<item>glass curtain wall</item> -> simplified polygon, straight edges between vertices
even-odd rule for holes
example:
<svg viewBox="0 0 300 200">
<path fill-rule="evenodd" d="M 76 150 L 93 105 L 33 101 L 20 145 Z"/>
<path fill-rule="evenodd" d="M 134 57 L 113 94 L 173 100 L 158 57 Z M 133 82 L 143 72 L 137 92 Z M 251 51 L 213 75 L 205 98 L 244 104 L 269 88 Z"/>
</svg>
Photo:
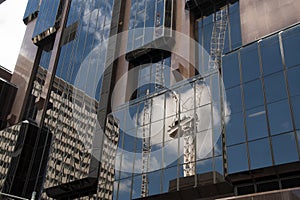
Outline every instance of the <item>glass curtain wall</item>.
<svg viewBox="0 0 300 200">
<path fill-rule="evenodd" d="M 164 36 L 168 36 L 169 32 L 165 32 L 166 28 L 171 30 L 173 17 L 172 15 L 173 5 L 171 0 L 142 0 L 144 1 L 136 0 L 132 0 L 131 2 L 130 17 L 127 48 L 128 52 L 139 48 L 147 44 L 156 39 Z"/>
<path fill-rule="evenodd" d="M 265 38 L 259 41 L 237 49 L 223 56 L 223 75 L 226 91 L 227 99 L 230 105 L 231 113 L 228 117 L 229 122 L 226 126 L 226 138 L 228 158 L 228 167 L 229 173 L 234 173 L 298 161 L 299 161 L 299 95 L 300 87 L 296 80 L 300 72 L 299 66 L 300 62 L 299 57 L 296 53 L 300 42 L 299 38 L 300 34 L 300 26 L 298 25 L 281 32 Z"/>
<path fill-rule="evenodd" d="M 221 106 L 219 92 L 219 76 L 217 71 L 204 78 L 195 77 L 195 79 L 181 82 L 169 89 L 164 89 L 146 96 L 142 96 L 120 107 L 111 113 L 120 123 L 120 131 L 115 169 L 114 199 L 132 199 L 141 197 L 142 189 L 142 177 L 146 174 L 148 182 L 148 196 L 168 192 L 170 188 L 170 181 L 174 180 L 180 182 L 180 178 L 213 171 L 218 174 L 223 174 L 222 150 L 221 136 L 222 128 Z M 147 171 L 143 170 L 143 152 L 145 135 L 150 137 L 150 142 L 149 165 Z M 197 185 L 197 180 L 192 184 Z M 192 170 L 187 168 L 192 166 Z"/>
<path fill-rule="evenodd" d="M 56 74 L 51 91 L 50 104 L 53 106 L 47 112 L 44 124 L 50 128 L 54 136 L 50 153 L 45 183 L 45 188 L 53 187 L 58 185 L 87 177 L 89 173 L 89 166 L 91 159 L 91 153 L 93 136 L 98 126 L 97 121 L 97 112 L 100 96 L 100 90 L 102 82 L 102 74 L 105 70 L 106 54 L 111 22 L 113 6 L 114 0 L 91 0 L 87 1 L 73 0 L 71 3 L 63 40 L 56 70 Z"/>
</svg>

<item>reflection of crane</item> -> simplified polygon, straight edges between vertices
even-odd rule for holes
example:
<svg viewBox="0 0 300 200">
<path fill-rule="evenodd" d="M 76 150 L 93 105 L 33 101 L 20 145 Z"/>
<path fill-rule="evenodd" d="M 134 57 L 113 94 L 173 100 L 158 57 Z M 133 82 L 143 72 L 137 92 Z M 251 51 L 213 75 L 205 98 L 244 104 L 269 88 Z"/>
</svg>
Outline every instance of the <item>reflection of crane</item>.
<svg viewBox="0 0 300 200">
<path fill-rule="evenodd" d="M 175 99 L 176 103 L 176 113 L 175 120 L 169 128 L 168 132 L 170 137 L 175 139 L 180 137 L 184 137 L 184 163 L 183 167 L 184 173 L 184 177 L 195 175 L 195 160 L 196 162 L 195 155 L 195 134 L 193 134 L 194 130 L 194 125 L 195 127 L 198 119 L 196 114 L 196 119 L 192 116 L 180 116 L 180 114 L 181 108 L 179 99 L 176 93 L 174 91 L 172 97 Z M 188 102 L 190 98 L 188 98 L 185 103 L 184 101 L 182 104 L 182 108 L 184 108 L 184 105 Z M 200 99 L 202 94 L 202 89 L 200 93 Z"/>
<path fill-rule="evenodd" d="M 224 44 L 226 31 L 228 19 L 227 14 L 227 8 L 225 8 L 215 13 L 214 24 L 211 39 L 210 53 L 209 62 L 209 69 L 215 69 L 217 66 L 220 70 L 221 64 L 221 58 L 224 47 Z"/>
<path fill-rule="evenodd" d="M 197 115 L 195 115 L 196 119 L 194 119 L 194 116 L 180 116 L 181 106 L 178 98 L 176 92 L 174 96 L 176 102 L 176 115 L 175 120 L 169 128 L 168 133 L 171 138 L 175 138 L 184 137 L 184 163 L 183 168 L 185 177 L 188 176 L 195 175 L 195 164 L 196 158 L 195 160 L 196 155 L 195 148 L 195 135 L 193 134 L 194 128 L 197 124 L 198 119 L 199 120 Z M 216 69 L 220 69 L 221 65 L 221 58 L 224 47 L 225 36 L 227 24 L 227 12 L 226 8 L 219 11 L 215 14 L 213 31 L 212 31 L 210 52 L 209 65 L 209 70 Z M 185 101 L 182 104 L 182 110 L 184 107 Z M 203 90 L 201 90 L 200 95 L 201 99 L 201 94 Z M 178 102 L 179 106 L 177 106 Z"/>
<path fill-rule="evenodd" d="M 143 130 L 142 128 L 143 133 L 143 137 L 142 158 L 142 178 L 141 193 L 141 197 L 145 197 L 148 196 L 148 178 L 147 173 L 149 168 L 149 164 L 151 148 L 150 134 L 150 130 L 146 128 L 147 124 L 151 123 L 150 122 L 151 116 L 150 105 L 151 107 L 151 101 L 147 99 L 145 102 L 143 112 L 143 124 L 142 122 Z M 163 89 L 164 85 L 164 60 L 162 60 L 162 61 L 154 65 L 152 65 L 156 67 L 155 80 L 155 90 Z M 146 93 L 147 96 L 149 93 L 149 88 Z"/>
<path fill-rule="evenodd" d="M 149 162 L 151 149 L 150 138 L 149 129 L 146 128 L 147 123 L 150 118 L 150 113 L 149 108 L 150 100 L 147 99 L 145 102 L 143 110 L 143 125 L 142 123 L 143 128 L 142 131 L 143 131 L 142 135 L 143 139 L 142 154 L 142 178 L 141 193 L 141 197 L 145 197 L 148 196 L 148 178 L 147 174 L 149 167 Z M 146 95 L 150 94 L 149 93 L 149 90 L 148 88 Z"/>
</svg>

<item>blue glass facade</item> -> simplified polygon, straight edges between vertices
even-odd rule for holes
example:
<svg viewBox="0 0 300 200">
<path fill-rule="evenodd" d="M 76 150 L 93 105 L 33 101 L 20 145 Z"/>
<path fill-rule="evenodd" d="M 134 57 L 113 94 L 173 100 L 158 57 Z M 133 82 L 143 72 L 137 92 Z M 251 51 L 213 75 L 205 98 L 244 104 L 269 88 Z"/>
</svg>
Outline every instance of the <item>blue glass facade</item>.
<svg viewBox="0 0 300 200">
<path fill-rule="evenodd" d="M 229 173 L 234 173 L 298 161 L 299 161 L 299 147 L 297 131 L 299 130 L 299 110 L 296 102 L 299 94 L 297 91 L 299 87 L 295 78 L 297 76 L 300 62 L 297 61 L 298 56 L 295 55 L 295 46 L 299 41 L 295 34 L 299 33 L 300 27 L 297 25 L 281 32 L 267 37 L 254 43 L 237 49 L 223 56 L 223 76 L 226 90 L 227 100 L 230 104 L 231 112 L 229 123 L 226 126 L 227 154 L 228 154 L 228 169 Z M 243 159 L 237 159 L 236 152 L 243 152 Z"/>
<path fill-rule="evenodd" d="M 189 138 L 189 134 L 178 137 L 172 137 L 170 133 L 177 119 L 184 121 L 187 119 L 194 119 L 186 128 L 195 133 L 193 140 L 196 147 L 194 153 L 196 156 L 192 164 L 195 173 L 200 174 L 213 171 L 218 174 L 223 174 L 222 144 L 220 135 L 222 129 L 220 124 L 214 122 L 214 120 L 221 122 L 221 114 L 219 94 L 213 92 L 219 83 L 217 71 L 203 79 L 200 77 L 187 81 L 180 82 L 174 86 L 172 86 L 149 95 L 142 95 L 138 98 L 119 107 L 112 115 L 120 121 L 120 133 L 118 145 L 117 157 L 115 167 L 116 169 L 114 191 L 114 199 L 133 199 L 141 197 L 141 185 L 143 173 L 142 168 L 142 155 L 144 144 L 142 135 L 146 133 L 151 135 L 151 152 L 149 158 L 149 168 L 147 172 L 148 184 L 148 195 L 153 195 L 169 192 L 170 181 L 175 180 L 181 182 L 181 178 L 186 176 L 185 166 L 191 162 L 186 160 L 184 148 L 185 140 Z M 143 69 L 151 70 L 143 67 L 140 73 L 143 74 Z M 150 116 L 146 120 L 144 116 Z M 144 81 L 147 77 L 142 77 Z"/>
<path fill-rule="evenodd" d="M 144 0 L 146 1 L 131 0 L 130 19 L 129 24 L 128 31 L 129 29 L 128 36 L 127 51 L 135 50 L 142 46 L 147 44 L 154 40 L 163 36 L 167 36 L 167 31 L 166 33 L 165 28 L 172 28 L 173 12 L 172 13 L 173 5 L 172 1 L 166 0 Z"/>
<path fill-rule="evenodd" d="M 54 26 L 63 29 L 61 39 L 54 35 L 50 42 L 62 41 L 55 51 L 42 50 L 44 44 L 38 47 L 42 55 L 38 61 L 41 73 L 34 81 L 34 86 L 40 89 L 33 92 L 29 108 L 33 119 L 37 114 L 37 100 L 42 101 L 41 95 L 45 86 L 49 87 L 48 95 L 49 103 L 43 125 L 48 126 L 54 136 L 52 144 L 44 187 L 49 188 L 75 182 L 95 174 L 92 164 L 96 159 L 98 181 L 97 190 L 99 195 L 114 194 L 109 199 L 122 200 L 167 193 L 172 189 L 178 191 L 189 177 L 192 188 L 202 187 L 197 175 L 213 173 L 209 180 L 213 184 L 217 183 L 216 177 L 222 177 L 222 181 L 240 173 L 246 174 L 257 170 L 300 161 L 300 55 L 298 49 L 300 45 L 300 25 L 296 24 L 279 32 L 273 33 L 249 44 L 242 44 L 241 10 L 239 1 L 221 8 L 228 14 L 220 69 L 209 69 L 209 54 L 212 54 L 212 34 L 216 23 L 217 13 L 196 19 L 185 10 L 180 14 L 177 2 L 170 0 L 132 0 L 126 9 L 131 13 L 114 12 L 119 1 L 109 0 L 72 0 L 67 11 L 66 27 L 59 27 L 60 14 L 64 3 L 59 0 L 42 0 L 39 8 L 39 1 L 29 0 L 24 18 L 34 12 L 39 10 L 33 37 Z M 181 24 L 174 21 L 178 17 L 189 17 L 192 26 L 188 32 L 197 39 L 197 46 L 189 45 L 188 52 L 196 55 L 188 55 L 187 62 L 196 59 L 196 73 L 172 52 L 162 51 L 153 51 L 152 47 L 141 53 L 137 51 L 155 41 L 168 43 L 167 38 L 178 39 L 165 30 Z M 106 120 L 108 116 L 116 120 L 118 134 L 108 149 L 105 142 L 95 136 L 109 137 L 99 132 L 99 118 Z M 113 57 L 109 53 L 117 54 L 120 49 L 108 49 L 110 35 L 128 30 L 128 36 L 117 40 L 121 45 L 126 55 L 116 59 L 113 64 L 107 62 Z M 114 85 L 124 73 L 127 79 L 123 86 L 118 107 L 108 105 Z M 111 159 L 108 168 L 104 160 L 99 164 L 94 152 L 98 153 L 103 150 L 101 158 L 110 156 L 112 146 L 117 153 Z M 44 81 L 49 75 L 52 66 L 55 76 L 48 86 Z M 147 167 L 143 158 L 145 150 L 149 150 Z M 96 198 L 94 189 L 88 196 Z M 132 77 L 129 72 L 134 69 L 138 69 Z M 143 189 L 145 179 L 147 189 L 145 195 Z M 134 87 L 134 94 L 126 94 Z M 260 191 L 259 186 L 255 186 L 255 192 Z M 172 182 L 177 184 L 174 188 L 170 187 Z M 175 41 L 176 45 L 184 41 Z M 55 61 L 50 60 L 56 56 Z"/>
<path fill-rule="evenodd" d="M 40 0 L 29 0 L 27 4 L 27 5 L 24 15 L 23 19 L 26 19 L 27 18 L 32 14 L 39 11 L 39 6 Z"/>
<path fill-rule="evenodd" d="M 56 76 L 84 91 L 88 95 L 93 98 L 99 100 L 100 90 L 102 82 L 102 77 L 105 67 L 107 44 L 110 31 L 112 12 L 113 0 L 101 0 L 85 2 L 78 0 L 74 0 L 71 4 L 70 10 L 67 23 L 67 27 L 75 23 L 78 23 L 78 27 L 76 33 L 76 39 L 71 41 L 63 46 L 62 46 L 57 68 L 56 72 Z"/>
<path fill-rule="evenodd" d="M 43 0 L 41 3 L 40 10 L 39 8 L 39 13 L 35 27 L 32 38 L 52 27 L 53 27 L 57 26 L 55 25 L 58 15 L 57 17 L 59 7 L 61 3 L 61 1 L 59 0 Z"/>
</svg>

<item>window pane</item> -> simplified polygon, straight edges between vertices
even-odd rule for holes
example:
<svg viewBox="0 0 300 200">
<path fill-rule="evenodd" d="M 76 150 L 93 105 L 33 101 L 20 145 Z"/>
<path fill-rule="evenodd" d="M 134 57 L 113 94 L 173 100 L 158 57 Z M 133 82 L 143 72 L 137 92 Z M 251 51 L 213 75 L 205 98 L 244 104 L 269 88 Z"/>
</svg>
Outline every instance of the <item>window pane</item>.
<svg viewBox="0 0 300 200">
<path fill-rule="evenodd" d="M 153 195 L 161 193 L 160 192 L 161 186 L 160 182 L 161 184 L 161 175 L 162 171 L 160 170 L 155 172 L 149 173 L 148 172 L 149 188 L 149 194 L 150 196 Z"/>
<path fill-rule="evenodd" d="M 300 26 L 296 26 L 298 27 L 291 28 L 290 30 L 286 31 L 282 34 L 284 50 L 285 54 L 285 62 L 288 68 L 289 67 L 294 66 L 300 64 L 300 54 L 299 50 L 300 42 Z"/>
<path fill-rule="evenodd" d="M 131 178 L 128 179 L 120 180 L 119 185 L 118 199 L 120 200 L 131 199 L 130 197 L 131 189 L 131 182 L 132 184 Z"/>
<path fill-rule="evenodd" d="M 250 161 L 251 169 L 255 169 L 273 165 L 272 164 L 271 154 L 270 150 L 269 139 L 267 138 L 268 139 L 264 139 L 256 141 L 250 142 L 249 145 Z"/>
<path fill-rule="evenodd" d="M 231 145 L 239 143 L 246 141 L 245 140 L 244 126 L 243 113 L 239 113 L 237 114 L 236 114 L 229 116 L 229 121 L 226 125 L 226 139 L 227 145 Z"/>
<path fill-rule="evenodd" d="M 288 81 L 290 92 L 290 94 L 291 96 L 298 95 L 300 94 L 300 83 L 299 79 L 300 75 L 300 67 L 297 67 L 293 68 L 289 70 L 288 71 Z"/>
<path fill-rule="evenodd" d="M 285 81 L 283 72 L 280 72 L 273 75 L 266 77 L 265 78 L 265 87 L 267 102 L 273 102 L 278 100 L 285 99 L 287 96 Z"/>
<path fill-rule="evenodd" d="M 227 148 L 228 164 L 228 169 L 229 173 L 234 173 L 248 170 L 248 160 L 247 156 L 246 145 L 245 144 L 241 144 L 241 145 L 232 146 Z"/>
<path fill-rule="evenodd" d="M 133 188 L 132 197 L 133 199 L 138 198 L 140 198 L 141 194 L 141 188 L 142 180 L 142 176 L 138 175 L 140 176 L 135 176 L 133 179 Z"/>
<path fill-rule="evenodd" d="M 261 82 L 261 80 L 255 80 L 257 81 L 253 81 L 244 85 L 244 93 L 245 105 L 246 109 L 249 109 L 257 106 L 262 105 L 264 104 L 262 87 Z"/>
<path fill-rule="evenodd" d="M 212 172 L 213 170 L 213 165 L 212 160 L 213 162 L 212 158 L 208 159 L 199 161 L 196 162 L 196 172 L 197 174 L 201 174 L 209 172 Z"/>
<path fill-rule="evenodd" d="M 236 3 L 229 7 L 230 15 L 230 21 L 231 35 L 232 45 L 232 49 L 234 49 L 241 46 L 242 42 L 241 35 L 241 27 L 240 16 L 239 7 L 239 3 Z"/>
<path fill-rule="evenodd" d="M 279 71 L 283 69 L 279 45 L 278 37 L 277 35 L 272 37 L 271 37 L 262 41 L 261 44 L 261 52 L 263 71 L 265 75 L 278 71 Z"/>
<path fill-rule="evenodd" d="M 247 111 L 246 122 L 248 137 L 248 141 L 252 140 L 265 137 L 269 134 L 268 133 L 267 124 L 265 111 L 264 107 L 260 107 L 258 108 L 257 108 Z"/>
<path fill-rule="evenodd" d="M 290 110 L 289 105 L 287 100 L 283 100 L 285 101 L 282 101 L 274 103 L 268 105 L 268 111 L 269 119 L 271 134 L 276 134 L 284 132 L 287 132 L 292 130 L 292 126 Z"/>
<path fill-rule="evenodd" d="M 242 74 L 243 82 L 246 82 L 251 80 L 256 79 L 260 77 L 260 67 L 258 55 L 258 50 L 256 42 L 255 44 L 249 46 L 242 49 L 241 50 L 241 56 L 242 70 Z"/>
<path fill-rule="evenodd" d="M 300 102 L 299 104 L 300 100 L 300 96 L 297 96 L 292 98 L 292 103 L 294 118 L 296 126 L 296 129 L 300 129 Z"/>
<path fill-rule="evenodd" d="M 223 76 L 225 87 L 225 88 L 229 88 L 240 84 L 239 67 L 238 58 L 238 54 L 236 53 L 231 53 L 231 54 L 224 56 L 222 61 L 223 69 Z"/>
<path fill-rule="evenodd" d="M 177 177 L 177 166 L 174 167 L 170 168 L 168 168 L 163 170 L 163 192 L 168 192 L 169 190 L 169 185 L 170 181 L 176 179 Z"/>
<path fill-rule="evenodd" d="M 226 95 L 227 101 L 228 102 L 230 107 L 231 113 L 235 113 L 243 111 L 242 110 L 242 105 L 241 90 L 240 86 L 229 89 L 226 91 Z"/>
<path fill-rule="evenodd" d="M 272 142 L 274 154 L 275 164 L 281 164 L 296 161 L 298 160 L 298 153 L 295 140 L 294 133 L 290 133 L 282 135 L 272 137 Z"/>
</svg>

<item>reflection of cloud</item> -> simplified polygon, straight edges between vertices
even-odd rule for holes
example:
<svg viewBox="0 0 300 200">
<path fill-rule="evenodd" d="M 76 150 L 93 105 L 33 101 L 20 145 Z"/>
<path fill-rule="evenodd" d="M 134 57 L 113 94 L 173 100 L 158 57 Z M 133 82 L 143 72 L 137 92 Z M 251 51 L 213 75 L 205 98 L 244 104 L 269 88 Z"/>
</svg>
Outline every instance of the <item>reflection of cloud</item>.
<svg viewBox="0 0 300 200">
<path fill-rule="evenodd" d="M 126 180 L 124 181 L 120 181 L 119 186 L 119 192 L 130 192 L 131 188 L 131 180 Z"/>
<path fill-rule="evenodd" d="M 212 100 L 210 88 L 203 82 L 196 84 L 195 88 L 191 85 L 176 93 L 177 97 L 174 97 L 175 93 L 169 92 L 151 99 L 150 107 L 147 113 L 148 118 L 144 119 L 144 113 L 145 109 L 140 112 L 135 114 L 134 118 L 138 120 L 137 124 L 139 124 L 137 135 L 140 139 L 143 137 L 143 130 L 147 135 L 151 136 L 151 149 L 149 165 L 149 171 L 153 171 L 167 166 L 183 155 L 184 137 L 174 138 L 176 139 L 170 137 L 168 131 L 175 122 L 179 116 L 176 113 L 180 107 L 180 117 L 182 120 L 188 118 L 196 118 L 196 127 L 192 127 L 191 134 L 194 134 L 196 145 L 196 153 L 197 159 L 203 159 L 212 156 L 212 149 L 218 154 L 221 150 L 215 144 L 220 138 L 222 129 L 221 120 L 221 111 L 217 103 L 217 100 Z M 123 150 L 119 150 L 119 154 L 122 155 L 122 164 L 121 171 L 132 172 L 133 168 L 135 173 L 142 173 L 142 153 L 127 152 Z M 226 102 L 224 102 L 225 114 L 231 113 Z M 120 164 L 120 158 L 117 162 L 117 168 Z M 164 122 L 163 120 L 164 116 L 167 116 Z M 178 100 L 180 98 L 180 105 L 179 107 Z M 141 126 L 145 124 L 149 124 L 144 127 Z M 149 126 L 150 120 L 151 115 L 151 123 Z M 167 108 L 163 108 L 165 104 Z M 224 120 L 228 121 L 229 119 Z"/>
</svg>

